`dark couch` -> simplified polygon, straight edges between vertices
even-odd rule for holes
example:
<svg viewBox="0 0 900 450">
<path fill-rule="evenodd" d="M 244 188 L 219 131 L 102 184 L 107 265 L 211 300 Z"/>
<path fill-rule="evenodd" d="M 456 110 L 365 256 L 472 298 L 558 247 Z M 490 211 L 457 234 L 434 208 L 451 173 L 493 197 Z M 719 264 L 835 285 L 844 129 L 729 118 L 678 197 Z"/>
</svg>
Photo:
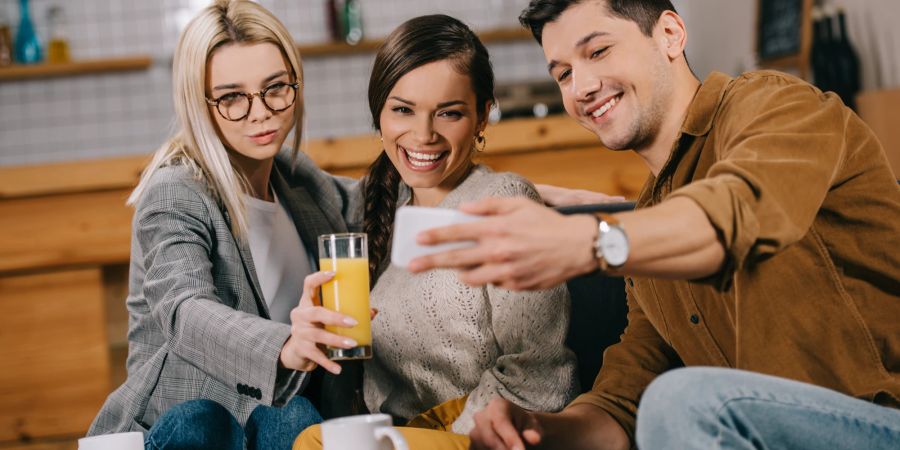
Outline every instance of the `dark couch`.
<svg viewBox="0 0 900 450">
<path fill-rule="evenodd" d="M 626 324 L 627 307 L 625 297 L 624 279 L 620 277 L 608 277 L 598 274 L 592 274 L 572 279 L 567 284 L 572 298 L 571 319 L 567 344 L 576 354 L 578 362 L 578 374 L 582 391 L 589 391 L 603 362 L 603 353 L 607 347 L 618 342 Z"/>
<path fill-rule="evenodd" d="M 582 391 L 589 391 L 603 362 L 603 353 L 607 347 L 618 342 L 627 322 L 627 307 L 623 277 L 607 277 L 596 272 L 567 281 L 572 300 L 571 320 L 567 344 L 576 354 L 578 361 L 578 372 Z M 555 208 L 561 213 L 568 214 L 593 213 L 597 212 L 612 213 L 634 210 L 634 202 L 617 203 L 582 205 Z"/>
</svg>

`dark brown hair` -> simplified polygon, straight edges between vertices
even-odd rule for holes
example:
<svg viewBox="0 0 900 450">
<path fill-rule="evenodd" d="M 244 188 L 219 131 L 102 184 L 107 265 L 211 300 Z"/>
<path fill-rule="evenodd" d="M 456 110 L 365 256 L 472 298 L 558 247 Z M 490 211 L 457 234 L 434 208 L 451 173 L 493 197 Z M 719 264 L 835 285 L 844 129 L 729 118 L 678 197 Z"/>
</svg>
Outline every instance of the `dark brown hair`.
<svg viewBox="0 0 900 450">
<path fill-rule="evenodd" d="M 666 11 L 677 12 L 670 0 L 604 0 L 608 11 L 614 16 L 631 21 L 636 23 L 644 35 L 651 36 L 653 29 L 662 14 Z M 585 0 L 532 0 L 519 16 L 519 20 L 523 27 L 529 29 L 539 44 L 542 44 L 542 35 L 543 29 L 546 24 L 554 21 L 568 8 L 583 2 Z"/>
<path fill-rule="evenodd" d="M 368 101 L 375 129 L 381 131 L 380 116 L 391 90 L 404 75 L 417 68 L 432 62 L 450 60 L 458 72 L 469 76 L 475 96 L 479 120 L 484 120 L 487 113 L 486 104 L 494 101 L 494 75 L 487 50 L 470 28 L 460 21 L 447 15 L 438 14 L 416 17 L 403 23 L 389 35 L 377 52 L 368 87 Z M 365 205 L 364 231 L 369 235 L 369 266 L 373 285 L 379 273 L 379 269 L 388 258 L 400 179 L 400 175 L 383 150 L 369 168 L 364 185 Z"/>
</svg>

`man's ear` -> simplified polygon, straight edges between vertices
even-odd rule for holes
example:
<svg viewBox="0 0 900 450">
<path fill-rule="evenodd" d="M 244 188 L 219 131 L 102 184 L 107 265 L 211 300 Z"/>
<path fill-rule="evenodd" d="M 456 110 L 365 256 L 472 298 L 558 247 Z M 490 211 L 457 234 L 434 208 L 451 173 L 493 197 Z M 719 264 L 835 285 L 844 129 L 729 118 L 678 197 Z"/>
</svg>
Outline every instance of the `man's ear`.
<svg viewBox="0 0 900 450">
<path fill-rule="evenodd" d="M 687 40 L 687 31 L 683 20 L 678 14 L 673 11 L 665 11 L 660 17 L 654 30 L 654 37 L 657 41 L 661 49 L 666 53 L 671 61 L 681 56 L 684 52 Z"/>
</svg>

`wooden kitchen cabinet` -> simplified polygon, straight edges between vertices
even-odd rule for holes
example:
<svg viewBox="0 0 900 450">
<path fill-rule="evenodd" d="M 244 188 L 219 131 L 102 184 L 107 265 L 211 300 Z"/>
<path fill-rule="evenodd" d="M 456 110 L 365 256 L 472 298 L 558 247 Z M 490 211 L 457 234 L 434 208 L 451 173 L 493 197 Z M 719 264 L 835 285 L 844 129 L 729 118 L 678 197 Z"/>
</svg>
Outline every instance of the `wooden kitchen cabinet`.
<svg viewBox="0 0 900 450">
<path fill-rule="evenodd" d="M 31 439 L 43 437 L 79 435 L 84 433 L 110 390 L 108 353 L 103 300 L 103 286 L 100 268 L 87 268 L 2 277 L 0 281 L 0 389 L 0 442 Z"/>
</svg>

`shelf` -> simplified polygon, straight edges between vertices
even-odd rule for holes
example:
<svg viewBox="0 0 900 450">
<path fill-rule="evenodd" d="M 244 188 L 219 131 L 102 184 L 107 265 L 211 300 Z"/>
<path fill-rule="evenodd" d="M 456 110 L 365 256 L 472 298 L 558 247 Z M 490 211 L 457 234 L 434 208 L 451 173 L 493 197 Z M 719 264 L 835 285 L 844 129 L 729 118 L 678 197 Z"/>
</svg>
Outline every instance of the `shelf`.
<svg viewBox="0 0 900 450">
<path fill-rule="evenodd" d="M 330 42 L 314 44 L 298 44 L 298 49 L 302 57 L 318 57 L 368 53 L 376 51 L 384 41 L 383 39 L 376 39 L 364 40 L 354 46 L 343 42 Z M 506 28 L 484 31 L 477 34 L 484 44 L 503 42 L 519 41 L 532 39 L 532 35 L 522 28 Z"/>
<path fill-rule="evenodd" d="M 77 61 L 67 63 L 53 64 L 46 63 L 31 65 L 16 65 L 5 67 L 0 67 L 0 82 L 7 81 L 62 77 L 101 73 L 145 70 L 152 65 L 153 59 L 149 56 L 136 56 L 119 58 Z"/>
<path fill-rule="evenodd" d="M 63 77 L 91 74 L 145 70 L 153 64 L 152 56 L 141 56 L 79 61 L 57 64 L 16 65 L 5 67 L 0 67 L 0 82 Z M 298 49 L 303 57 L 313 57 L 334 56 L 369 53 L 376 51 L 384 41 L 383 39 L 362 40 L 358 45 L 351 45 L 341 42 L 331 42 L 315 44 L 299 44 Z M 485 31 L 478 34 L 484 44 L 527 40 L 531 39 L 531 35 L 526 30 L 518 28 L 509 28 Z"/>
</svg>

